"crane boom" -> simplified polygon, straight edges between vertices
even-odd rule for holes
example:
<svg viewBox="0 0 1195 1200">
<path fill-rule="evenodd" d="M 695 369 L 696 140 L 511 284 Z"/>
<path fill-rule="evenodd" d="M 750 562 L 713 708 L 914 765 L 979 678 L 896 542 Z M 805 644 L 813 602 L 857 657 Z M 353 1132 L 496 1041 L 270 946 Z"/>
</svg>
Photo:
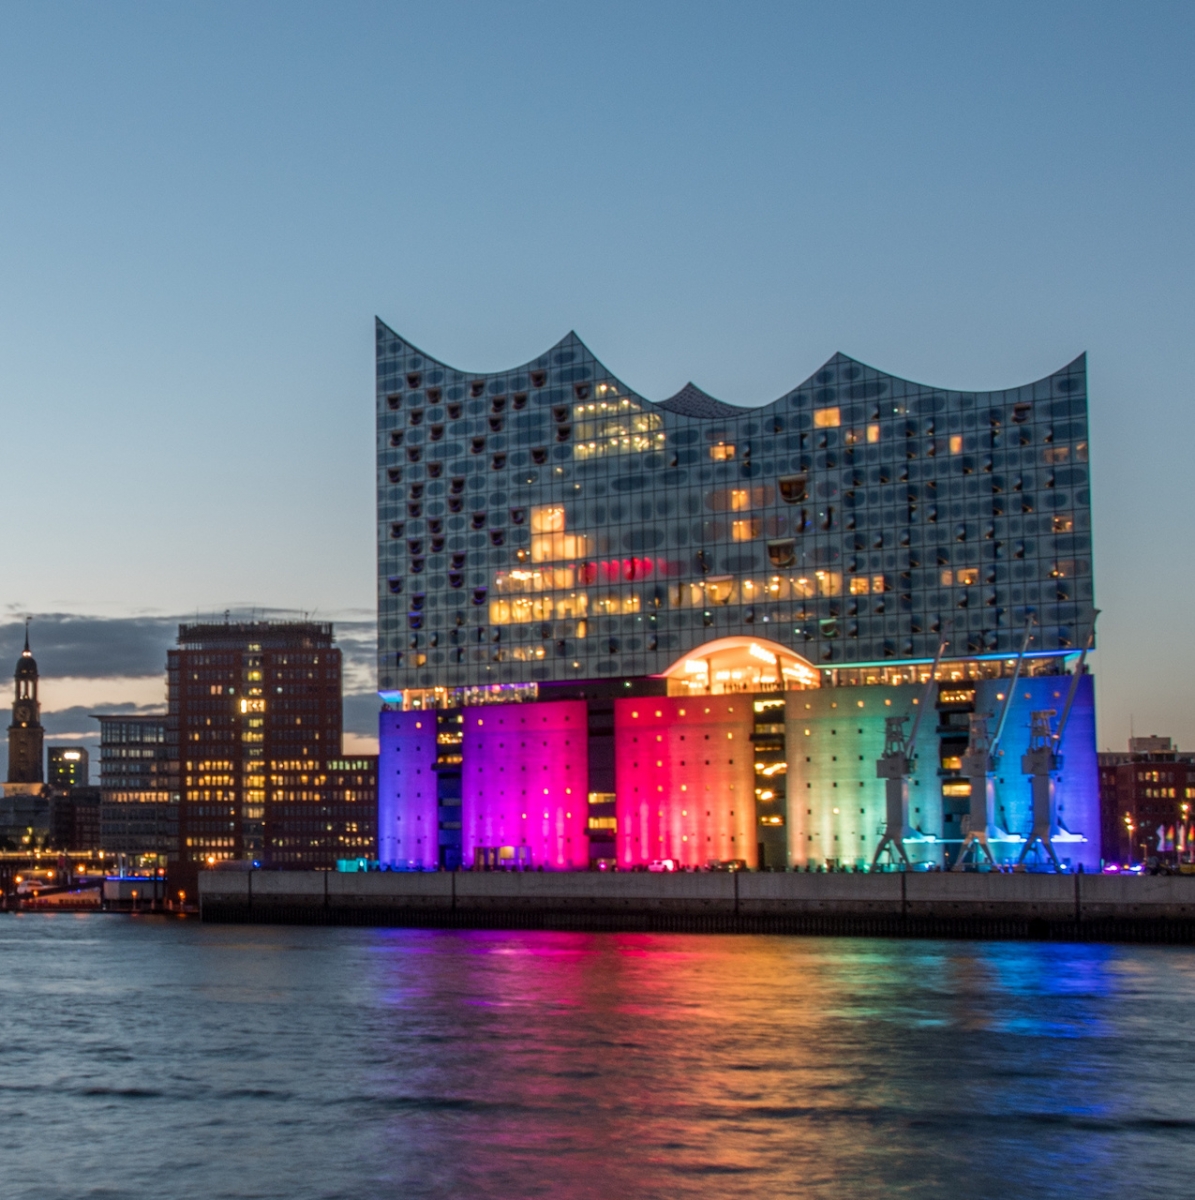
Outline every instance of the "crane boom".
<svg viewBox="0 0 1195 1200">
<path fill-rule="evenodd" d="M 948 644 L 948 640 L 944 637 L 940 643 L 916 714 L 914 718 L 913 725 L 905 745 L 905 751 L 906 757 L 912 757 L 918 731 L 922 716 L 928 704 L 936 677 L 944 651 Z"/>
<path fill-rule="evenodd" d="M 1067 698 L 1059 724 L 1053 738 L 1055 750 L 1060 748 L 1062 740 L 1072 709 L 1080 679 L 1084 672 L 1085 661 L 1088 653 L 1094 643 L 1095 627 L 1100 611 L 1096 608 L 1093 613 L 1093 619 L 1089 636 L 1081 654 L 1073 675 Z"/>
<path fill-rule="evenodd" d="M 1034 614 L 1030 613 L 1026 617 L 1026 623 L 1025 632 L 1011 682 L 1007 690 L 996 731 L 991 744 L 990 754 L 994 757 L 997 752 L 1012 699 L 1018 683 L 1024 657 L 1031 639 L 1031 632 L 1034 621 Z"/>
</svg>

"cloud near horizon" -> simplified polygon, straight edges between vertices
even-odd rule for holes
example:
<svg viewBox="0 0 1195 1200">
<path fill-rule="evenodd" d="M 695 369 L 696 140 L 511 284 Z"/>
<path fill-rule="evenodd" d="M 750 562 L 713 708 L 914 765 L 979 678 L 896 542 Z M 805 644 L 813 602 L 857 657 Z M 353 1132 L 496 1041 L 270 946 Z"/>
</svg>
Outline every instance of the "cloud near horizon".
<svg viewBox="0 0 1195 1200">
<path fill-rule="evenodd" d="M 195 615 L 107 617 L 54 613 L 33 615 L 30 632 L 31 649 L 39 667 L 42 716 L 48 745 L 60 740 L 87 747 L 92 754 L 92 782 L 98 782 L 99 731 L 94 713 L 162 711 L 166 705 L 166 653 L 175 644 L 179 625 L 197 620 Z M 372 619 L 333 621 L 336 642 L 342 652 L 344 668 L 344 724 L 346 753 L 376 752 L 378 698 L 376 694 L 376 626 Z M 0 624 L 0 688 L 9 679 L 23 648 L 26 624 L 21 620 Z M 233 619 L 295 619 L 299 614 L 259 609 L 251 613 L 232 611 Z M 0 769 L 7 775 L 7 739 L 0 739 Z"/>
</svg>

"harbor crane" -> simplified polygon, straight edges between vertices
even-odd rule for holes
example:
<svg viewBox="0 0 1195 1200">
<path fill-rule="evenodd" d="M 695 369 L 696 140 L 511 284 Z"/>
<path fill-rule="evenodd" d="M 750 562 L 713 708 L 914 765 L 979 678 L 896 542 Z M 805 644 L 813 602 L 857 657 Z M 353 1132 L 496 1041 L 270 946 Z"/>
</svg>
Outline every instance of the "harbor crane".
<svg viewBox="0 0 1195 1200">
<path fill-rule="evenodd" d="M 908 779 L 915 757 L 916 738 L 922 717 L 930 701 L 939 666 L 948 641 L 942 638 L 908 737 L 904 736 L 904 726 L 909 718 L 909 714 L 885 718 L 885 749 L 876 764 L 877 777 L 886 780 L 886 820 L 884 832 L 874 854 L 872 868 L 877 869 L 882 854 L 887 850 L 891 861 L 898 856 L 906 869 L 911 866 L 904 844 L 905 839 L 914 836 L 908 820 Z"/>
<path fill-rule="evenodd" d="M 981 853 L 993 867 L 995 859 L 990 846 L 990 839 L 1001 837 L 1003 832 L 995 823 L 995 795 L 994 780 L 996 761 L 1011 702 L 1018 683 L 1024 658 L 1030 642 L 1034 616 L 1027 616 L 1024 636 L 1011 681 L 1005 693 L 995 733 L 989 739 L 988 716 L 975 715 L 971 716 L 968 746 L 962 757 L 962 772 L 970 781 L 970 807 L 968 831 L 952 870 L 964 871 L 968 855 L 973 855 L 973 862 L 978 865 Z"/>
<path fill-rule="evenodd" d="M 1022 758 L 1022 773 L 1031 776 L 1033 823 L 1031 833 L 1022 847 L 1016 869 L 1023 870 L 1024 861 L 1030 850 L 1039 844 L 1044 848 L 1056 872 L 1062 869 L 1052 841 L 1063 829 L 1058 819 L 1055 798 L 1055 776 L 1062 770 L 1063 758 L 1059 752 L 1070 716 L 1080 680 L 1084 673 L 1086 657 L 1094 642 L 1097 608 L 1093 614 L 1091 630 L 1074 672 L 1061 718 L 1056 730 L 1051 726 L 1057 710 L 1032 711 L 1029 748 Z"/>
</svg>

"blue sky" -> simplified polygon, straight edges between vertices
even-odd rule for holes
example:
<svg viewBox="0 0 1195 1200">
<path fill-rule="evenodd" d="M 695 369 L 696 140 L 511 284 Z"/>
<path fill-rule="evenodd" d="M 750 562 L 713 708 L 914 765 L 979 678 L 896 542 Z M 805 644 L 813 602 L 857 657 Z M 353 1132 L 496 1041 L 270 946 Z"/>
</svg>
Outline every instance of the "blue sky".
<svg viewBox="0 0 1195 1200">
<path fill-rule="evenodd" d="M 1195 639 L 1185 615 L 1195 576 L 1190 550 L 1192 247 L 1195 9 L 1185 4 L 184 4 L 0 5 L 0 502 L 7 517 L 0 556 L 0 612 L 104 618 L 101 652 L 83 670 L 55 654 L 54 710 L 146 701 L 145 638 L 166 644 L 173 619 L 231 608 L 311 611 L 358 634 L 373 611 L 372 320 L 375 313 L 428 352 L 468 369 L 495 370 L 532 357 L 573 327 L 613 371 L 647 396 L 666 397 L 689 379 L 730 403 L 764 403 L 804 378 L 836 350 L 921 382 L 980 390 L 1032 381 L 1089 350 L 1102 744 L 1122 744 L 1130 725 L 1195 742 Z"/>
</svg>

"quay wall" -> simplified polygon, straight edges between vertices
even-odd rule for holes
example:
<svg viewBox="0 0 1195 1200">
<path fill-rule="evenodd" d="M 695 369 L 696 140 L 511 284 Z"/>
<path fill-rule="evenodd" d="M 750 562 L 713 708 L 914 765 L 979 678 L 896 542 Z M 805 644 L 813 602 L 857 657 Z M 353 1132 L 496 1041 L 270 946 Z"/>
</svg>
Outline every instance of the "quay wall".
<svg viewBox="0 0 1195 1200">
<path fill-rule="evenodd" d="M 700 932 L 764 932 L 888 936 L 944 936 L 1195 942 L 1195 876 L 1125 877 L 1096 875 L 906 873 L 696 873 L 382 872 L 343 874 L 330 872 L 220 871 L 199 874 L 201 916 L 208 922 Z"/>
</svg>

